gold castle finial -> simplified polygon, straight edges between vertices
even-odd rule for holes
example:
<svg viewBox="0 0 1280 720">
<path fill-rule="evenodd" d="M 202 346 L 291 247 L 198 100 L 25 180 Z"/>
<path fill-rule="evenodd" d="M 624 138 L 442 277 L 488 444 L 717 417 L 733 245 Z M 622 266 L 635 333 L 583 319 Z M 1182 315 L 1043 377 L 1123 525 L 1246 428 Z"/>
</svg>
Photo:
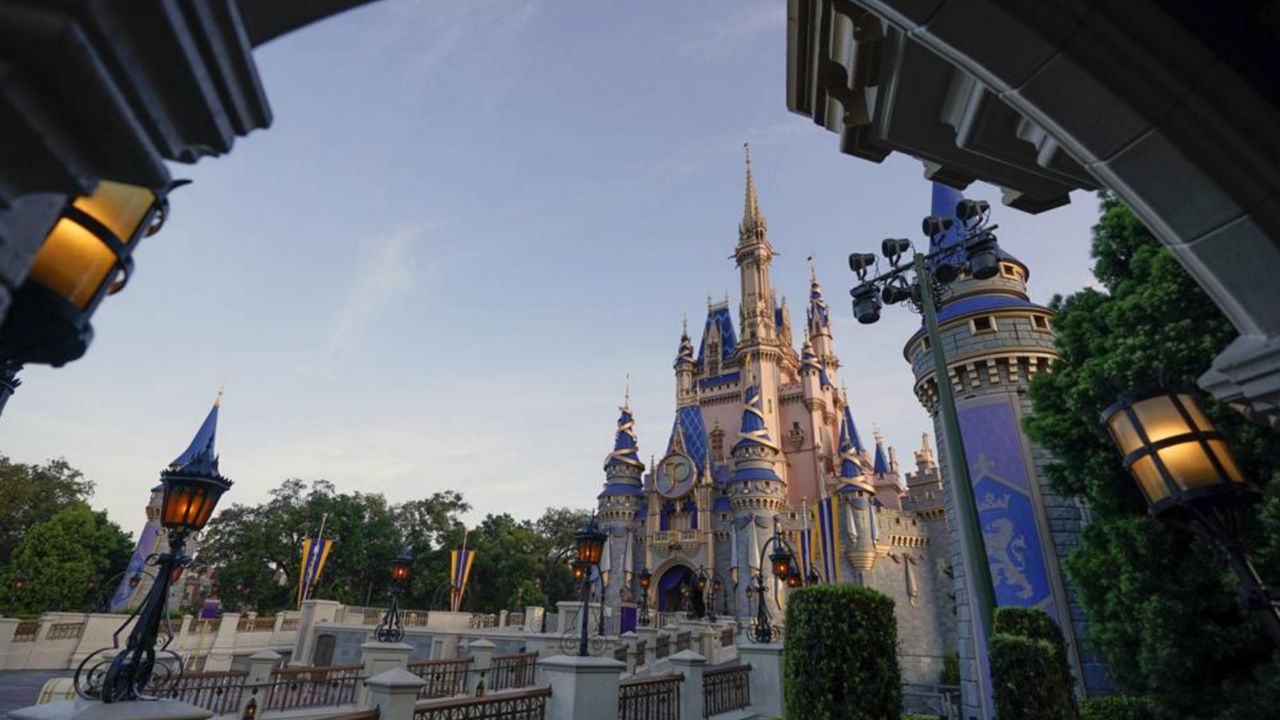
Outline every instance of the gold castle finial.
<svg viewBox="0 0 1280 720">
<path fill-rule="evenodd" d="M 810 270 L 811 284 L 817 284 L 816 272 L 816 268 L 814 260 L 812 255 L 809 255 L 807 258 Z"/>
<path fill-rule="evenodd" d="M 626 380 L 624 396 L 624 404 L 622 410 L 629 412 L 631 411 L 629 402 L 630 396 L 630 378 L 629 373 L 626 376 Z"/>
<path fill-rule="evenodd" d="M 216 394 L 215 400 L 214 407 L 220 408 L 221 400 L 223 395 L 224 387 L 220 384 Z"/>
</svg>

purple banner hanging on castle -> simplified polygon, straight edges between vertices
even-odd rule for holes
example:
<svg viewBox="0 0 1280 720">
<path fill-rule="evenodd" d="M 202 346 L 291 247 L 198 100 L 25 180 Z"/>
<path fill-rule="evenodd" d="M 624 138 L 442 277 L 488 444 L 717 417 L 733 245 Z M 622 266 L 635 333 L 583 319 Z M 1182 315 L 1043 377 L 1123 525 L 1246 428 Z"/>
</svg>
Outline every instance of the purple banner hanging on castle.
<svg viewBox="0 0 1280 720">
<path fill-rule="evenodd" d="M 1016 416 L 1008 400 L 960 409 L 959 416 L 969 467 L 998 605 L 1042 608 L 1056 620 L 1062 617 L 1055 606 L 1042 536 L 1036 520 L 1035 501 Z"/>
</svg>

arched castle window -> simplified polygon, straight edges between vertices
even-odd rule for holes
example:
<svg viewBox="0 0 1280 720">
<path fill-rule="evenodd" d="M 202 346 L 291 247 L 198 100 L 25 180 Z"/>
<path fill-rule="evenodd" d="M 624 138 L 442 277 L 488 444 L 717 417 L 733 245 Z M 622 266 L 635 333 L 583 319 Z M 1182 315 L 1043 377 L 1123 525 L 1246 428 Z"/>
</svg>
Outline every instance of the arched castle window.
<svg viewBox="0 0 1280 720">
<path fill-rule="evenodd" d="M 710 434 L 711 446 L 712 454 L 715 461 L 719 462 L 723 462 L 725 458 L 724 453 L 724 440 L 725 434 L 723 430 L 717 425 Z"/>
</svg>

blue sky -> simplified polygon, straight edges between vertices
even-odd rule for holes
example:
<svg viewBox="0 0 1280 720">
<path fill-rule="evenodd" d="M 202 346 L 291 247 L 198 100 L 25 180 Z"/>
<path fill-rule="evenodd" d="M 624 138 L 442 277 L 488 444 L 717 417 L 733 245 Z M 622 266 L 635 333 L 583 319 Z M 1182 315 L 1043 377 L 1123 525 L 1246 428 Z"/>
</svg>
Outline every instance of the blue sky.
<svg viewBox="0 0 1280 720">
<path fill-rule="evenodd" d="M 238 141 L 232 154 L 173 169 L 196 182 L 174 194 L 170 224 L 140 247 L 130 288 L 105 302 L 94 318 L 98 336 L 85 358 L 62 369 L 29 368 L 0 422 L 4 454 L 27 463 L 63 455 L 99 484 L 95 502 L 132 533 L 145 521 L 141 508 L 160 470 L 187 445 L 221 383 L 226 387 L 219 438 L 223 471 L 237 483 L 224 502 L 258 502 L 285 477 L 328 478 L 341 489 L 383 492 L 395 502 L 449 488 L 461 490 L 479 514 L 503 511 L 532 518 L 549 505 L 593 505 L 628 373 L 643 457 L 664 450 L 675 401 L 671 366 L 684 313 L 699 326 L 708 295 L 737 297 L 737 274 L 730 260 L 743 198 L 742 142 L 752 143 L 758 187 L 775 249 L 774 286 L 792 301 L 793 322 L 800 321 L 811 254 L 836 316 L 833 332 L 862 432 L 878 424 L 905 459 L 931 424 L 914 397 L 901 346 L 919 320 L 904 309 L 887 310 L 878 326 L 859 326 L 850 318 L 845 257 L 853 250 L 874 250 L 886 236 L 915 236 L 930 199 L 920 163 L 902 155 L 876 165 L 838 154 L 836 137 L 785 108 L 785 3 L 775 0 L 656 1 L 641 3 L 384 0 L 277 39 L 255 53 L 275 124 Z M 1000 206 L 998 189 L 976 183 L 966 194 L 992 201 L 1003 245 L 1030 265 L 1034 301 L 1089 284 L 1088 231 L 1096 216 L 1096 199 L 1078 192 L 1068 207 L 1035 217 Z"/>
</svg>

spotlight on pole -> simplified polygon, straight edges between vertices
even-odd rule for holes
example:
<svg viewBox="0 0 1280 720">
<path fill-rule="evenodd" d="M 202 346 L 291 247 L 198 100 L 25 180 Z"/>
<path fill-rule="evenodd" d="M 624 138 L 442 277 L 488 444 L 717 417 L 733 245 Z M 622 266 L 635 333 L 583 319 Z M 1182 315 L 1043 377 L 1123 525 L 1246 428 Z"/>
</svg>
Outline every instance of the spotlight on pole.
<svg viewBox="0 0 1280 720">
<path fill-rule="evenodd" d="M 873 324 L 880 319 L 881 300 L 877 295 L 876 288 L 873 284 L 864 282 L 851 290 L 853 313 L 858 322 L 862 324 Z"/>
</svg>

